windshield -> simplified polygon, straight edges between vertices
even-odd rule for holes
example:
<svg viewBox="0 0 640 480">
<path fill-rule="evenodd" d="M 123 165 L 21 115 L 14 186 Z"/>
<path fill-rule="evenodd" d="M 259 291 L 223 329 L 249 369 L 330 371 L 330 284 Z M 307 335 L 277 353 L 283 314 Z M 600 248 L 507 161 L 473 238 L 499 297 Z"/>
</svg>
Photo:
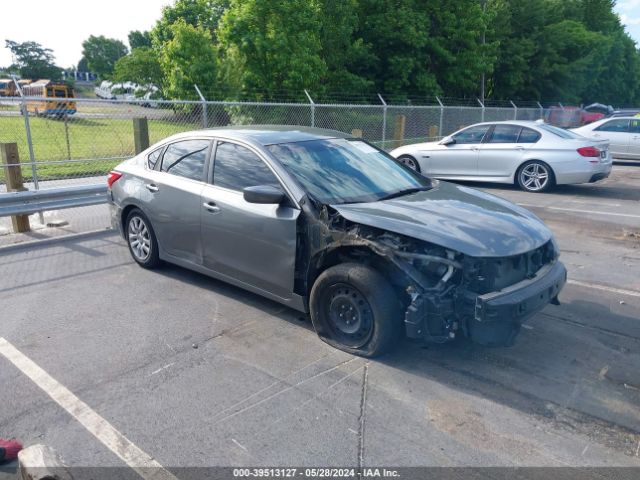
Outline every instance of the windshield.
<svg viewBox="0 0 640 480">
<path fill-rule="evenodd" d="M 333 204 L 371 202 L 398 195 L 405 191 L 413 191 L 431 188 L 430 180 L 401 165 L 387 154 L 362 141 L 339 139 L 331 139 L 272 145 L 267 147 L 274 156 L 301 184 L 312 197 L 325 204 Z"/>
<path fill-rule="evenodd" d="M 566 139 L 580 139 L 584 137 L 574 132 L 557 127 L 547 124 L 540 124 L 536 126 L 541 129 L 549 132 L 559 137 Z"/>
</svg>

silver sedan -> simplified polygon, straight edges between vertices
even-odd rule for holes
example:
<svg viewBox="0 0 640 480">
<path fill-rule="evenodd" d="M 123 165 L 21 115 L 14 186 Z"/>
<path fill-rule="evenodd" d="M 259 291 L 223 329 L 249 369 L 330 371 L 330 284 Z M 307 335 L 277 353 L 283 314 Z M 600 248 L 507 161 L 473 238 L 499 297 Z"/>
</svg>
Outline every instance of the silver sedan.
<svg viewBox="0 0 640 480">
<path fill-rule="evenodd" d="M 465 181 L 480 181 L 516 184 L 526 191 L 541 192 L 559 184 L 593 183 L 608 177 L 613 166 L 608 141 L 604 139 L 588 139 L 576 133 L 539 122 L 511 121 L 478 124 L 465 128 L 438 142 L 422 143 L 404 146 L 392 151 L 391 155 L 409 167 L 431 177 Z"/>
</svg>

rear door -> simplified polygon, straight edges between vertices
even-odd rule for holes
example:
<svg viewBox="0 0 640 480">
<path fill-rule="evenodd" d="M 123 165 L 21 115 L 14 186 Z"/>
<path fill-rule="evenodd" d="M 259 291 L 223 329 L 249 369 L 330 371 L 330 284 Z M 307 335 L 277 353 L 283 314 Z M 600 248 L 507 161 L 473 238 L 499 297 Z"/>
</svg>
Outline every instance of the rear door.
<svg viewBox="0 0 640 480">
<path fill-rule="evenodd" d="M 145 181 L 144 187 L 148 198 L 144 210 L 149 216 L 162 250 L 173 256 L 200 264 L 202 263 L 202 254 L 200 240 L 200 216 L 201 194 L 205 184 L 205 170 L 212 143 L 211 139 L 189 139 L 168 144 L 160 159 L 156 157 L 153 152 L 149 159 L 149 167 L 156 168 Z"/>
<path fill-rule="evenodd" d="M 630 140 L 628 154 L 629 157 L 635 159 L 640 160 L 640 119 L 633 119 L 630 123 Z"/>
<path fill-rule="evenodd" d="M 444 178 L 451 177 L 472 177 L 477 175 L 479 148 L 485 136 L 490 129 L 491 125 L 481 125 L 469 127 L 453 135 L 454 143 L 423 154 L 428 157 L 428 174 L 435 176 Z"/>
<path fill-rule="evenodd" d="M 521 162 L 524 155 L 525 149 L 530 148 L 532 144 L 538 141 L 541 135 L 531 129 L 509 124 L 497 124 L 488 135 L 486 140 L 480 147 L 478 165 L 478 177 L 510 177 Z"/>
<path fill-rule="evenodd" d="M 243 189 L 250 186 L 271 185 L 282 187 L 280 181 L 256 149 L 228 141 L 218 141 L 215 151 L 211 181 L 203 190 L 201 199 L 202 239 L 205 267 L 282 298 L 290 298 L 293 293 L 297 236 L 297 219 L 300 212 L 290 201 L 279 205 L 251 204 L 243 199 Z"/>
<path fill-rule="evenodd" d="M 626 119 L 612 119 L 593 129 L 592 136 L 597 139 L 605 139 L 610 141 L 610 149 L 613 157 L 626 157 L 629 153 L 630 140 L 632 135 L 629 132 L 630 124 L 630 120 Z"/>
</svg>

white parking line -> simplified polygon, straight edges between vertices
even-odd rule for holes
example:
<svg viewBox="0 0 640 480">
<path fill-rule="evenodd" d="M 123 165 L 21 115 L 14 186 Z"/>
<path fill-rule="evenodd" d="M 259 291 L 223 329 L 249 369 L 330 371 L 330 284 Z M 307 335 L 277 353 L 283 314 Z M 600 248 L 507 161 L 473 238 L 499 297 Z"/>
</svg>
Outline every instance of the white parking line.
<svg viewBox="0 0 640 480">
<path fill-rule="evenodd" d="M 602 215 L 609 216 L 615 216 L 632 218 L 636 218 L 640 219 L 640 215 L 629 214 L 610 212 L 592 210 L 574 209 L 558 207 L 546 206 L 534 205 L 532 204 L 518 203 L 519 206 L 530 208 L 540 208 L 559 211 L 564 211 L 576 213 L 582 213 Z"/>
<path fill-rule="evenodd" d="M 94 411 L 71 392 L 5 339 L 0 336 L 0 353 L 29 378 L 91 433 L 144 479 L 153 480 L 176 480 L 178 479 L 150 456 L 135 445 L 107 421 Z"/>
<path fill-rule="evenodd" d="M 636 291 L 616 288 L 603 285 L 595 284 L 569 279 L 567 282 L 568 284 L 607 292 L 612 293 L 634 297 L 640 298 L 640 292 Z"/>
</svg>

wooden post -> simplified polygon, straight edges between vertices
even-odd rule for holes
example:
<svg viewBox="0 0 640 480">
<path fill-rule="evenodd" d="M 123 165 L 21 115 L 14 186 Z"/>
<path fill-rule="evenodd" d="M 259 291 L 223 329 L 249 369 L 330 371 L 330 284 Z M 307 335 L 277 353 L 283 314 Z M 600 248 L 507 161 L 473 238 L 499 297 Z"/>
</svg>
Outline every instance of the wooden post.
<svg viewBox="0 0 640 480">
<path fill-rule="evenodd" d="M 434 139 L 438 137 L 439 130 L 438 126 L 430 126 L 429 130 L 428 135 L 430 139 Z"/>
<path fill-rule="evenodd" d="M 394 140 L 394 145 L 396 149 L 402 146 L 405 134 L 406 116 L 402 115 L 396 115 L 395 121 Z"/>
<path fill-rule="evenodd" d="M 141 118 L 133 118 L 134 135 L 134 139 L 135 153 L 138 154 L 147 149 L 150 145 L 149 138 L 148 126 L 148 122 L 146 116 Z"/>
<path fill-rule="evenodd" d="M 18 147 L 16 143 L 0 143 L 0 155 L 4 170 L 6 182 L 7 192 L 17 192 L 27 190 L 24 186 L 18 151 Z M 13 229 L 15 233 L 21 233 L 30 231 L 29 217 L 26 215 L 11 216 Z"/>
<path fill-rule="evenodd" d="M 352 132 L 352 136 L 359 138 L 362 138 L 363 136 L 363 131 L 360 129 L 353 129 Z"/>
</svg>

